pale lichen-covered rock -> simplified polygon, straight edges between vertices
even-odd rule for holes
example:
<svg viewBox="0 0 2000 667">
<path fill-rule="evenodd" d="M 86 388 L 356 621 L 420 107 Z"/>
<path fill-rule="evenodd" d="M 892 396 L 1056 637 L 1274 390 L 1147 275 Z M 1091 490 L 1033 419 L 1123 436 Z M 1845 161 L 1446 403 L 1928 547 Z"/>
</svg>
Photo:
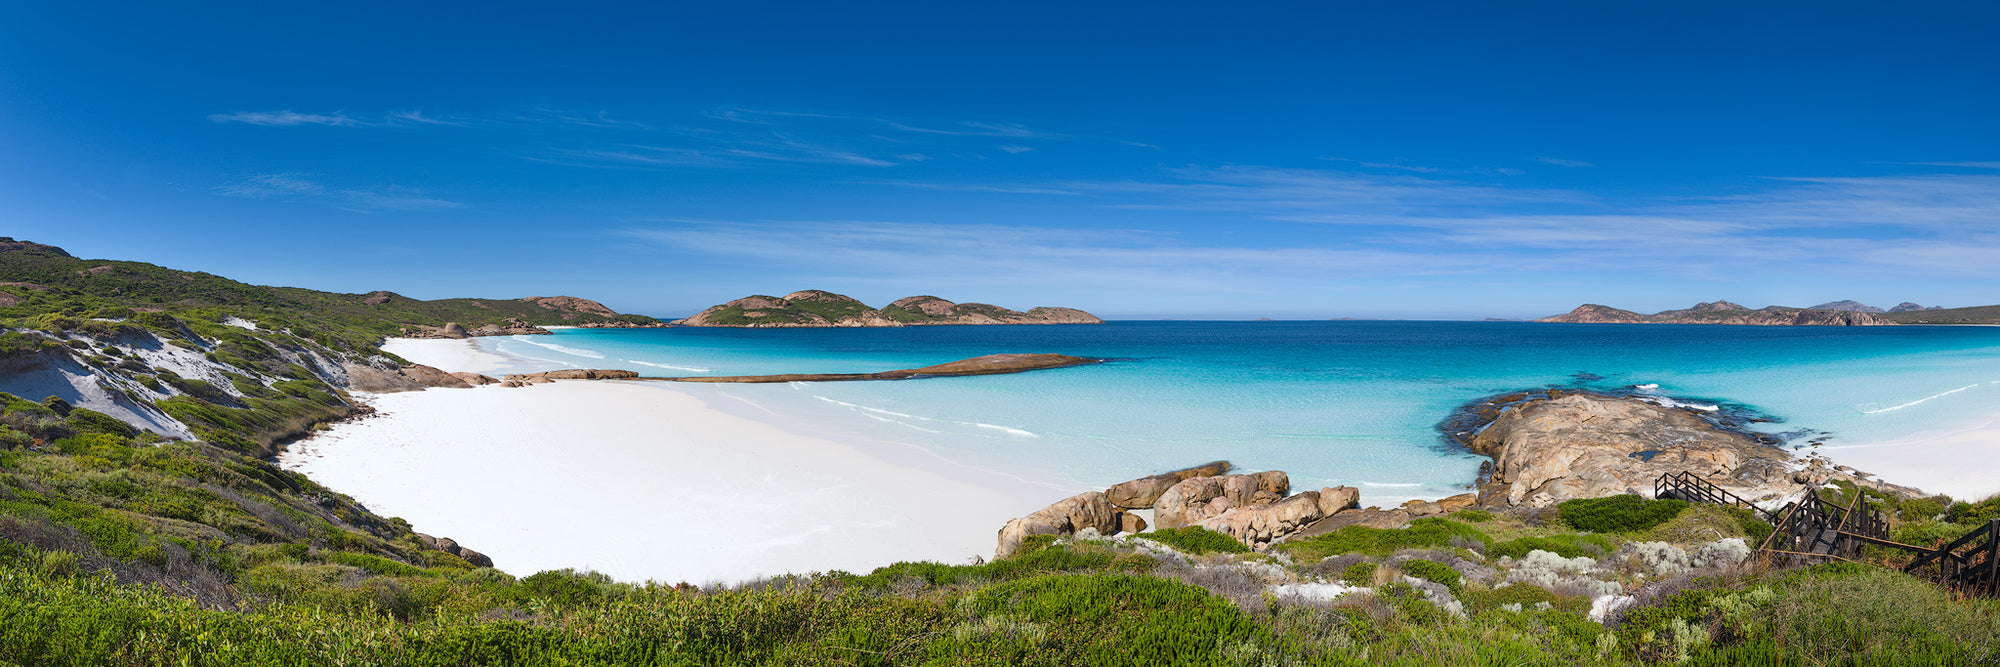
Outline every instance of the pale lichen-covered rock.
<svg viewBox="0 0 2000 667">
<path fill-rule="evenodd" d="M 465 372 L 455 372 L 450 374 L 471 386 L 480 386 L 499 383 L 501 381 L 494 378 L 477 373 Z"/>
<path fill-rule="evenodd" d="M 1144 518 L 1132 513 L 1126 512 L 1118 512 L 1118 518 L 1119 532 L 1126 533 L 1139 533 L 1144 531 L 1149 527 Z"/>
<path fill-rule="evenodd" d="M 999 532 L 995 558 L 1004 558 L 1013 554 L 1028 536 L 1046 534 L 1071 535 L 1088 528 L 1105 535 L 1116 534 L 1120 528 L 1114 509 L 1103 492 L 1089 491 L 1058 502 L 1026 516 L 1010 520 Z"/>
<path fill-rule="evenodd" d="M 1249 546 L 1258 547 L 1294 532 L 1324 517 L 1320 505 L 1320 492 L 1308 491 L 1275 502 L 1234 508 L 1198 521 L 1192 525 L 1228 535 Z"/>
<path fill-rule="evenodd" d="M 1246 475 L 1228 475 L 1190 478 L 1177 483 L 1161 494 L 1154 506 L 1155 525 L 1159 528 L 1172 528 L 1189 525 L 1232 508 L 1268 503 L 1285 496 L 1289 491 L 1289 478 L 1283 471 L 1269 471 Z M 1214 503 L 1218 499 L 1226 500 L 1226 503 Z"/>
<path fill-rule="evenodd" d="M 1120 507 L 1138 509 L 1151 508 L 1161 495 L 1175 484 L 1194 477 L 1215 476 L 1226 474 L 1232 467 L 1227 461 L 1216 461 L 1201 465 L 1135 479 L 1112 486 L 1105 493 L 1112 503 Z"/>
<path fill-rule="evenodd" d="M 1547 506 L 1567 499 L 1604 497 L 1634 491 L 1650 494 L 1655 480 L 1666 473 L 1689 471 L 1753 501 L 1793 492 L 1787 453 L 1744 434 L 1724 430 L 1685 409 L 1666 407 L 1639 399 L 1572 393 L 1555 397 L 1527 400 L 1502 411 L 1464 443 L 1472 451 L 1494 457 L 1493 472 L 1481 495 L 1488 504 Z"/>
<path fill-rule="evenodd" d="M 1331 516 L 1339 512 L 1359 507 L 1359 491 L 1353 487 L 1341 486 L 1320 489 L 1318 495 L 1320 512 L 1322 516 Z"/>
</svg>

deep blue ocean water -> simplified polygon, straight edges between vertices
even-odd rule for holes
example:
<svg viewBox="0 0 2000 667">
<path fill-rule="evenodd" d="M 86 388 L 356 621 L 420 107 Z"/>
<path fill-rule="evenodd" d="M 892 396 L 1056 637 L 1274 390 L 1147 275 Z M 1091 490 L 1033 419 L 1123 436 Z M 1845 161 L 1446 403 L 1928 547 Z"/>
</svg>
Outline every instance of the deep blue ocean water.
<svg viewBox="0 0 2000 667">
<path fill-rule="evenodd" d="M 1457 408 L 1487 395 L 1552 385 L 1649 391 L 1693 404 L 1739 406 L 1780 420 L 1758 428 L 1788 435 L 1831 438 L 1830 444 L 1879 441 L 1984 418 L 2000 411 L 2000 327 L 1770 327 L 1378 321 L 1254 322 L 1123 321 L 1097 326 L 961 326 L 866 329 L 572 329 L 545 336 L 480 339 L 480 346 L 557 365 L 634 369 L 650 375 L 724 375 L 876 371 L 918 367 L 986 354 L 1048 352 L 1113 359 L 1109 363 L 1016 375 L 873 382 L 676 386 L 700 394 L 712 405 L 809 433 L 917 446 L 950 459 L 1065 487 L 1087 488 L 1214 459 L 1228 459 L 1245 469 L 1286 469 L 1299 489 L 1342 484 L 1362 487 L 1368 505 L 1461 493 L 1483 460 L 1447 444 L 1436 426 Z"/>
</svg>

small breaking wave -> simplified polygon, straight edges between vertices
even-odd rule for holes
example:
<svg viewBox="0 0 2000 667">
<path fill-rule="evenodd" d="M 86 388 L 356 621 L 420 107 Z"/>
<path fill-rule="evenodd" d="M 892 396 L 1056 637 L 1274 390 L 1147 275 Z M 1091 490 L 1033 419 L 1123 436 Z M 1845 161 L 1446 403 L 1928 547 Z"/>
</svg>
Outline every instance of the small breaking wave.
<svg viewBox="0 0 2000 667">
<path fill-rule="evenodd" d="M 1642 400 L 1664 407 L 1690 409 L 1714 413 L 1722 409 L 1717 405 L 1687 402 L 1661 396 L 1649 396 L 1638 396 Z"/>
<path fill-rule="evenodd" d="M 1384 483 L 1364 481 L 1360 481 L 1359 484 L 1364 486 L 1377 487 L 1407 488 L 1420 487 L 1425 485 L 1422 483 Z"/>
<path fill-rule="evenodd" d="M 712 372 L 711 369 L 700 368 L 657 363 L 628 359 L 623 362 L 660 368 L 693 372 Z"/>
<path fill-rule="evenodd" d="M 1013 435 L 1024 437 L 1040 437 L 1036 434 L 1025 430 L 1009 427 L 975 422 L 970 425 L 982 428 L 997 430 Z"/>
<path fill-rule="evenodd" d="M 1943 392 L 1898 405 L 1884 408 L 1860 410 L 1862 414 L 1876 414 L 1904 409 L 1946 396 L 1977 388 L 1980 384 L 1974 384 Z"/>
</svg>

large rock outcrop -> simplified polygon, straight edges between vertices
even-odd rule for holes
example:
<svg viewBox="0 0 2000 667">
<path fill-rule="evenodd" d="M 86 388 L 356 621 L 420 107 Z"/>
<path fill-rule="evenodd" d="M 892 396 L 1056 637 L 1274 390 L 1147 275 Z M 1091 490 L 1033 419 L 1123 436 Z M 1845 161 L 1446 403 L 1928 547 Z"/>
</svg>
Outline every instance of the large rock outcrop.
<svg viewBox="0 0 2000 667">
<path fill-rule="evenodd" d="M 1304 492 L 1268 503 L 1239 507 L 1196 521 L 1192 525 L 1228 535 L 1253 548 L 1261 549 L 1327 517 L 1358 506 L 1358 491 L 1348 486 Z"/>
<path fill-rule="evenodd" d="M 418 365 L 398 367 L 384 359 L 377 357 L 367 363 L 346 362 L 342 365 L 348 388 L 355 391 L 375 393 L 391 393 L 421 390 L 434 387 L 447 388 L 467 388 L 474 386 L 465 379 L 430 366 Z"/>
<path fill-rule="evenodd" d="M 522 374 L 509 374 L 502 377 L 501 384 L 506 387 L 519 387 L 534 384 L 548 383 L 557 380 L 617 380 L 636 379 L 641 376 L 635 371 L 611 369 L 566 369 L 561 370 Z"/>
<path fill-rule="evenodd" d="M 1174 528 L 1193 524 L 1209 517 L 1219 515 L 1233 508 L 1268 504 L 1287 497 L 1289 490 L 1289 478 L 1283 471 L 1267 471 L 1253 474 L 1195 477 L 1178 482 L 1160 495 L 1154 505 L 1154 525 L 1159 528 Z"/>
<path fill-rule="evenodd" d="M 1071 324 L 1100 324 L 1102 320 L 1086 312 L 1072 308 L 1040 307 L 1021 312 L 987 304 L 971 303 L 960 304 L 932 296 L 904 297 L 879 310 L 847 296 L 819 290 L 804 290 L 781 297 L 754 295 L 708 308 L 693 316 L 673 323 L 686 326 L 772 327 L 886 327 L 928 325 Z"/>
<path fill-rule="evenodd" d="M 1071 535 L 1088 528 L 1104 535 L 1111 535 L 1120 531 L 1121 525 L 1120 515 L 1102 492 L 1089 491 L 1058 502 L 1023 517 L 1010 520 L 999 532 L 995 558 L 1006 558 L 1018 550 L 1023 540 L 1032 535 Z"/>
<path fill-rule="evenodd" d="M 1196 466 L 1140 478 L 1121 483 L 1108 488 L 1105 492 L 1112 503 L 1120 508 L 1139 509 L 1152 508 L 1154 504 L 1165 491 L 1182 481 L 1196 477 L 1218 476 L 1228 473 L 1232 467 L 1228 461 L 1215 461 Z"/>
<path fill-rule="evenodd" d="M 1748 435 L 1721 428 L 1690 409 L 1667 407 L 1636 398 L 1565 392 L 1553 397 L 1533 398 L 1489 411 L 1495 418 L 1469 431 L 1477 434 L 1461 440 L 1470 450 L 1494 458 L 1490 478 L 1480 492 L 1486 504 L 1545 506 L 1568 499 L 1601 497 L 1634 491 L 1650 495 L 1655 479 L 1666 473 L 1689 471 L 1754 501 L 1772 498 L 1797 490 L 1791 479 L 1790 454 Z"/>
</svg>

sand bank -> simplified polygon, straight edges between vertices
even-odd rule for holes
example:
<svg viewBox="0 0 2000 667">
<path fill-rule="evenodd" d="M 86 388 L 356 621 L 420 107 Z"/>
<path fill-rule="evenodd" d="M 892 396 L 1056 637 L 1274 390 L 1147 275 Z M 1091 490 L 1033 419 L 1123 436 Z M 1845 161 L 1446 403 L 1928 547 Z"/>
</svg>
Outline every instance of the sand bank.
<svg viewBox="0 0 2000 667">
<path fill-rule="evenodd" d="M 697 396 L 657 382 L 566 381 L 524 388 L 442 389 L 367 397 L 379 415 L 337 425 L 325 434 L 291 446 L 282 463 L 387 515 L 403 517 L 423 532 L 450 537 L 491 556 L 499 568 L 518 575 L 559 568 L 593 569 L 626 581 L 734 581 L 775 574 L 839 569 L 860 572 L 901 560 L 963 561 L 992 555 L 996 530 L 1008 519 L 1040 508 L 1064 492 L 921 456 L 877 456 L 865 445 L 814 437 L 799 425 L 779 426 L 711 409 Z M 413 361 L 453 371 L 506 368 L 514 364 L 462 341 L 393 341 L 390 350 Z"/>
<path fill-rule="evenodd" d="M 1978 500 L 2000 492 L 2000 412 L 1991 415 L 1982 423 L 1970 427 L 1923 431 L 1905 437 L 1874 443 L 1823 446 L 1820 451 L 1834 462 L 1856 468 L 1892 483 L 1915 487 L 1930 493 L 1943 493 L 1962 500 Z"/>
</svg>

